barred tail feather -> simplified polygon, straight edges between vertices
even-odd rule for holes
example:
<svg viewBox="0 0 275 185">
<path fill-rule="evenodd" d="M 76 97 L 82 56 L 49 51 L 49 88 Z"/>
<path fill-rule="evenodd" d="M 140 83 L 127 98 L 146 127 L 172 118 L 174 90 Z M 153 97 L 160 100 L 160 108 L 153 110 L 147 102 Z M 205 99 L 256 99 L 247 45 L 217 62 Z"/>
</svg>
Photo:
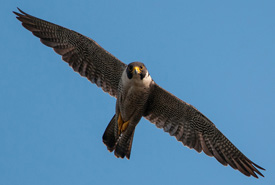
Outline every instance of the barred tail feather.
<svg viewBox="0 0 275 185">
<path fill-rule="evenodd" d="M 116 157 L 124 158 L 126 156 L 127 159 L 130 159 L 131 150 L 133 141 L 134 134 L 135 130 L 133 130 L 131 134 L 129 136 L 125 135 L 123 135 L 120 137 L 118 142 L 115 148 L 115 152 L 114 153 Z"/>
<path fill-rule="evenodd" d="M 107 127 L 103 135 L 102 140 L 103 138 L 103 142 L 107 147 L 107 149 L 111 152 L 115 149 L 116 143 L 118 138 L 117 137 L 115 133 L 116 121 L 116 115 L 114 115 Z"/>
</svg>

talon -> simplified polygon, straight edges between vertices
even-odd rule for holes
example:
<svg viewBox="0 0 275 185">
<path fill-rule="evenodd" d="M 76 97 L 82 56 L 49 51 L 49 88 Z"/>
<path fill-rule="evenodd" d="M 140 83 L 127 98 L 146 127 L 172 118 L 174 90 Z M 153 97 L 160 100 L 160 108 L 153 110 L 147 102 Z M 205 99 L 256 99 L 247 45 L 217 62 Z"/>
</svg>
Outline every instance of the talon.
<svg viewBox="0 0 275 185">
<path fill-rule="evenodd" d="M 118 135 L 119 135 L 126 130 L 129 124 L 129 121 L 124 122 L 122 118 L 120 113 L 119 112 L 118 121 Z"/>
<path fill-rule="evenodd" d="M 122 127 L 121 132 L 124 132 L 127 128 L 129 124 L 129 121 L 128 121 L 124 123 L 123 123 Z"/>
</svg>

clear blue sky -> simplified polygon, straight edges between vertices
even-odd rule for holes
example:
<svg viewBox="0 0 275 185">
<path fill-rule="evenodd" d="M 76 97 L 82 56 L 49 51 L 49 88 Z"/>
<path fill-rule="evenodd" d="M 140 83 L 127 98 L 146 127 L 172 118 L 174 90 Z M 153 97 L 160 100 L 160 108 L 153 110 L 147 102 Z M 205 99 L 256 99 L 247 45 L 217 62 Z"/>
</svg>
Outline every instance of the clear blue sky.
<svg viewBox="0 0 275 185">
<path fill-rule="evenodd" d="M 0 33 L 1 37 L 0 100 L 0 185 L 63 185 L 110 184 L 114 185 L 135 184 L 141 185 L 161 184 L 227 185 L 238 184 L 255 184 L 268 185 L 275 184 L 275 155 L 275 121 L 275 1 L 232 1 L 228 2 L 216 1 L 180 1 L 145 0 L 133 1 L 81 0 L 77 1 L 59 0 L 50 0 L 44 1 L 30 0 L 18 1 L 2 1 L 0 9 L 1 23 Z M 159 129 L 143 118 L 136 130 L 130 161 L 115 158 L 113 154 L 108 152 L 102 141 L 102 135 L 114 112 L 116 100 L 73 71 L 53 50 L 43 45 L 29 32 L 23 28 L 12 13 L 17 6 L 30 14 L 72 29 L 92 38 L 107 50 L 124 62 L 141 61 L 145 63 L 153 79 L 160 85 L 183 100 L 193 105 L 214 122 L 219 129 L 246 155 L 256 163 L 267 169 L 263 174 L 267 177 L 258 179 L 248 178 L 230 167 L 224 167 L 214 159 L 186 148 L 173 137 Z"/>
</svg>

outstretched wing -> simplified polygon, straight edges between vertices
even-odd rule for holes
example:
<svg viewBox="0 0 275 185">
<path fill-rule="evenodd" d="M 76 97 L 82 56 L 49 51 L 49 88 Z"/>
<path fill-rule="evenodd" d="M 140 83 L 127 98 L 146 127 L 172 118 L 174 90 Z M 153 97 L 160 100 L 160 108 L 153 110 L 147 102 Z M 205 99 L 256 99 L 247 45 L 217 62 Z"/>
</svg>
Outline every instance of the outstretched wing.
<svg viewBox="0 0 275 185">
<path fill-rule="evenodd" d="M 30 15 L 24 12 L 18 8 L 21 13 L 13 12 L 17 15 L 17 19 L 22 22 L 22 25 L 36 36 L 40 38 L 41 42 L 47 46 L 52 47 L 56 53 L 62 55 L 62 59 L 66 62 L 77 72 L 82 76 L 86 77 L 93 83 L 100 87 L 106 92 L 115 97 L 117 96 L 117 89 L 121 75 L 126 66 L 126 65 L 119 60 L 100 46 L 93 40 L 76 32 L 46 21 L 40 19 Z"/>
<path fill-rule="evenodd" d="M 232 168 L 237 169 L 245 175 L 248 176 L 252 175 L 257 178 L 256 172 L 263 177 L 262 173 L 257 168 L 265 170 L 250 160 L 235 147 L 215 126 L 211 121 L 191 105 L 179 99 L 156 84 L 154 82 L 148 102 L 147 109 L 144 115 L 144 117 L 154 124 L 159 128 L 163 128 L 165 132 L 169 132 L 170 136 L 175 136 L 177 140 L 182 142 L 186 146 L 199 152 L 203 151 L 209 156 L 213 156 L 221 163 L 225 166 L 229 164 Z"/>
</svg>

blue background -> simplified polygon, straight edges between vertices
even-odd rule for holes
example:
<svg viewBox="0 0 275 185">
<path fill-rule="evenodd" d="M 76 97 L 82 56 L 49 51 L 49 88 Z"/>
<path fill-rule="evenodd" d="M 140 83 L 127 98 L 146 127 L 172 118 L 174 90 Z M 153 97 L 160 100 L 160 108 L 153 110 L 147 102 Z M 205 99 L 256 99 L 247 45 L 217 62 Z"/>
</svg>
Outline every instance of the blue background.
<svg viewBox="0 0 275 185">
<path fill-rule="evenodd" d="M 275 106 L 275 1 L 269 1 L 179 1 L 143 0 L 135 1 L 87 0 L 73 1 L 57 0 L 38 1 L 30 0 L 18 1 L 2 1 L 0 9 L 1 25 L 0 34 L 1 38 L 0 97 L 0 185 L 31 185 L 110 184 L 114 185 L 133 184 L 207 184 L 211 185 L 254 184 L 268 185 L 275 184 L 274 154 L 275 150 L 274 122 Z M 12 13 L 18 7 L 32 15 L 56 23 L 79 32 L 94 39 L 103 47 L 124 62 L 141 61 L 145 63 L 153 79 L 161 86 L 185 101 L 193 105 L 214 122 L 219 129 L 246 155 L 254 162 L 267 169 L 263 174 L 267 177 L 258 179 L 247 177 L 229 167 L 224 167 L 213 158 L 198 153 L 185 147 L 173 137 L 157 128 L 146 120 L 142 119 L 136 130 L 130 161 L 115 158 L 113 154 L 108 152 L 101 138 L 106 127 L 114 113 L 116 100 L 76 73 L 51 49 L 43 45 L 29 32 L 23 28 Z"/>
</svg>

